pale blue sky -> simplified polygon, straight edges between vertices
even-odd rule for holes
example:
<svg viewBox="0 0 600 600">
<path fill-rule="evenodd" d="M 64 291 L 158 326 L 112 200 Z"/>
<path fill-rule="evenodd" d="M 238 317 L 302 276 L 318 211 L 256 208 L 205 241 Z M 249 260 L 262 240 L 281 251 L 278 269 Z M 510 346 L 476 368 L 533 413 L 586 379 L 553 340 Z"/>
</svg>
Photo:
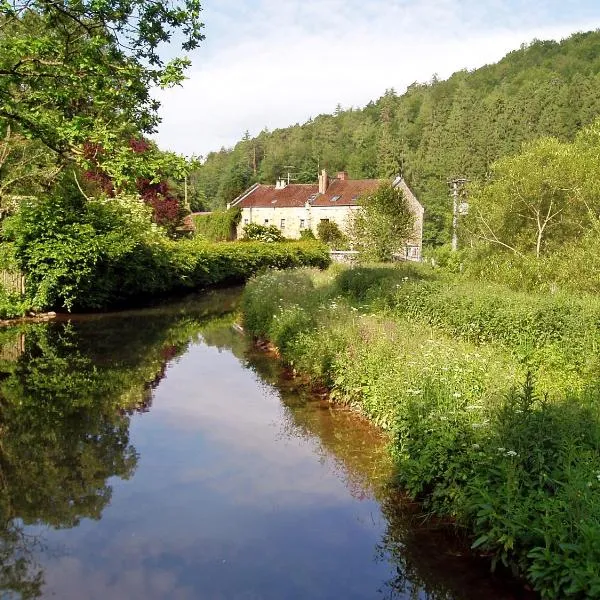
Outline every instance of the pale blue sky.
<svg viewBox="0 0 600 600">
<path fill-rule="evenodd" d="M 338 102 L 344 107 L 362 106 L 382 95 L 386 88 L 394 88 L 400 93 L 413 81 L 428 81 L 435 72 L 443 78 L 462 68 L 472 69 L 498 60 L 507 52 L 532 39 L 560 39 L 577 32 L 600 28 L 600 2 L 589 0 L 550 0 L 542 2 L 514 0 L 207 0 L 203 3 L 206 41 L 190 55 L 193 63 L 183 87 L 159 93 L 162 121 L 157 138 L 161 147 L 186 154 L 205 154 L 222 146 L 232 146 L 248 129 L 253 136 L 265 127 L 272 129 L 306 121 L 310 116 L 333 111 Z"/>
</svg>

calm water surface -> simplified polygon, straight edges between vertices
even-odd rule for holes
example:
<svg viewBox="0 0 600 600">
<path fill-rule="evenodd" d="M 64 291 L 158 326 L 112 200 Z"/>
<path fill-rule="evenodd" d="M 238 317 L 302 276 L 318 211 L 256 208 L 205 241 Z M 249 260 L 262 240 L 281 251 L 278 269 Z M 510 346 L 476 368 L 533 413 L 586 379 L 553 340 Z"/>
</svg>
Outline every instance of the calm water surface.
<svg viewBox="0 0 600 600">
<path fill-rule="evenodd" d="M 460 548 L 443 530 L 415 524 L 414 510 L 392 489 L 393 470 L 381 434 L 352 414 L 295 390 L 272 360 L 250 352 L 244 339 L 231 328 L 235 294 L 224 291 L 153 309 L 0 330 L 0 598 L 123 599 L 423 599 L 518 598 L 513 591 L 490 577 L 483 565 L 461 556 Z"/>
</svg>

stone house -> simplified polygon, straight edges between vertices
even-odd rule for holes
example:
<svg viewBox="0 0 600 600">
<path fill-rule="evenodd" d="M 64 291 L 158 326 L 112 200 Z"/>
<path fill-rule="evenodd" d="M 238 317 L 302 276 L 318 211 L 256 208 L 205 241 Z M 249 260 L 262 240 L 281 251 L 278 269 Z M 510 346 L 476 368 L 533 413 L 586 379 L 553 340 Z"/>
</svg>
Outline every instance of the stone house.
<svg viewBox="0 0 600 600">
<path fill-rule="evenodd" d="M 339 172 L 336 177 L 330 177 L 324 169 L 315 184 L 286 184 L 285 180 L 280 180 L 274 185 L 255 184 L 230 203 L 227 207 L 240 207 L 241 217 L 237 232 L 237 238 L 242 237 L 244 226 L 250 223 L 278 227 L 286 238 L 299 239 L 302 230 L 311 229 L 316 237 L 319 221 L 334 221 L 343 232 L 347 232 L 351 214 L 360 208 L 357 201 L 360 196 L 374 191 L 384 181 L 377 179 L 351 180 L 346 172 Z M 404 256 L 411 260 L 421 260 L 423 217 L 424 209 L 402 178 L 398 176 L 393 182 L 393 186 L 401 188 L 415 216 L 414 232 L 404 249 Z"/>
</svg>

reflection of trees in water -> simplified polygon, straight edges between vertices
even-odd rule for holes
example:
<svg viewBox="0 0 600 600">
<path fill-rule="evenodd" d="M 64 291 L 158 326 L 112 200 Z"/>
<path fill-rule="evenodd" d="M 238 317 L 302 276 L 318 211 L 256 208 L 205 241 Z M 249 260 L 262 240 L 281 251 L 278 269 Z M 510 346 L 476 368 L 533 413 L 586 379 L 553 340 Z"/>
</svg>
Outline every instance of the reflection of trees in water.
<svg viewBox="0 0 600 600">
<path fill-rule="evenodd" d="M 230 308 L 229 296 L 223 292 L 209 295 L 205 302 L 196 300 L 193 311 L 179 305 L 107 318 L 88 317 L 83 321 L 25 325 L 13 330 L 0 330 L 0 341 L 25 333 L 25 346 L 15 361 L 0 360 L 0 593 L 9 591 L 21 598 L 33 598 L 41 594 L 44 573 L 35 558 L 41 542 L 27 533 L 27 525 L 48 525 L 55 528 L 73 528 L 84 518 L 99 519 L 111 498 L 112 488 L 106 481 L 111 477 L 130 478 L 136 469 L 138 456 L 128 437 L 131 413 L 150 409 L 153 390 L 165 376 L 168 362 L 181 354 L 198 334 L 209 315 Z"/>
<path fill-rule="evenodd" d="M 388 448 L 388 437 L 356 413 L 344 408 L 334 406 L 325 399 L 321 399 L 312 392 L 309 386 L 301 385 L 275 360 L 261 352 L 246 351 L 247 366 L 255 371 L 263 381 L 276 390 L 280 397 L 286 414 L 282 435 L 289 438 L 303 438 L 314 446 L 322 462 L 328 464 L 337 477 L 341 478 L 353 497 L 360 499 L 377 496 L 379 488 L 386 485 L 393 476 L 392 461 Z"/>
</svg>

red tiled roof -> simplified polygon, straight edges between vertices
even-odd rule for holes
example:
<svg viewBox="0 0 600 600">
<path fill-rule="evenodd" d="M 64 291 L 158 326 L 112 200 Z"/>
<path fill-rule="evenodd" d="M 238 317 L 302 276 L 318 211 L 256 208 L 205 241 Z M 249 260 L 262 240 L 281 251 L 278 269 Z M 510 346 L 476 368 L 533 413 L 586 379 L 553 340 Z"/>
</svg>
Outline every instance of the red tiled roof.
<svg viewBox="0 0 600 600">
<path fill-rule="evenodd" d="M 277 189 L 272 185 L 257 185 L 254 190 L 250 191 L 239 203 L 233 203 L 241 208 L 262 207 L 302 207 L 312 195 L 318 192 L 318 184 L 290 184 L 282 189 Z"/>
<path fill-rule="evenodd" d="M 332 179 L 325 193 L 318 195 L 312 204 L 314 206 L 340 206 L 357 205 L 357 198 L 362 195 L 374 191 L 382 182 L 382 180 L 373 179 L 357 180 L 342 180 Z"/>
<path fill-rule="evenodd" d="M 383 182 L 377 179 L 357 180 L 343 180 L 331 179 L 325 194 L 318 194 L 318 184 L 290 184 L 281 189 L 277 189 L 272 185 L 257 185 L 246 192 L 242 200 L 238 202 L 234 201 L 233 204 L 242 208 L 263 207 L 303 207 L 308 200 L 314 206 L 340 206 L 357 205 L 356 199 L 361 195 L 373 191 Z"/>
</svg>

